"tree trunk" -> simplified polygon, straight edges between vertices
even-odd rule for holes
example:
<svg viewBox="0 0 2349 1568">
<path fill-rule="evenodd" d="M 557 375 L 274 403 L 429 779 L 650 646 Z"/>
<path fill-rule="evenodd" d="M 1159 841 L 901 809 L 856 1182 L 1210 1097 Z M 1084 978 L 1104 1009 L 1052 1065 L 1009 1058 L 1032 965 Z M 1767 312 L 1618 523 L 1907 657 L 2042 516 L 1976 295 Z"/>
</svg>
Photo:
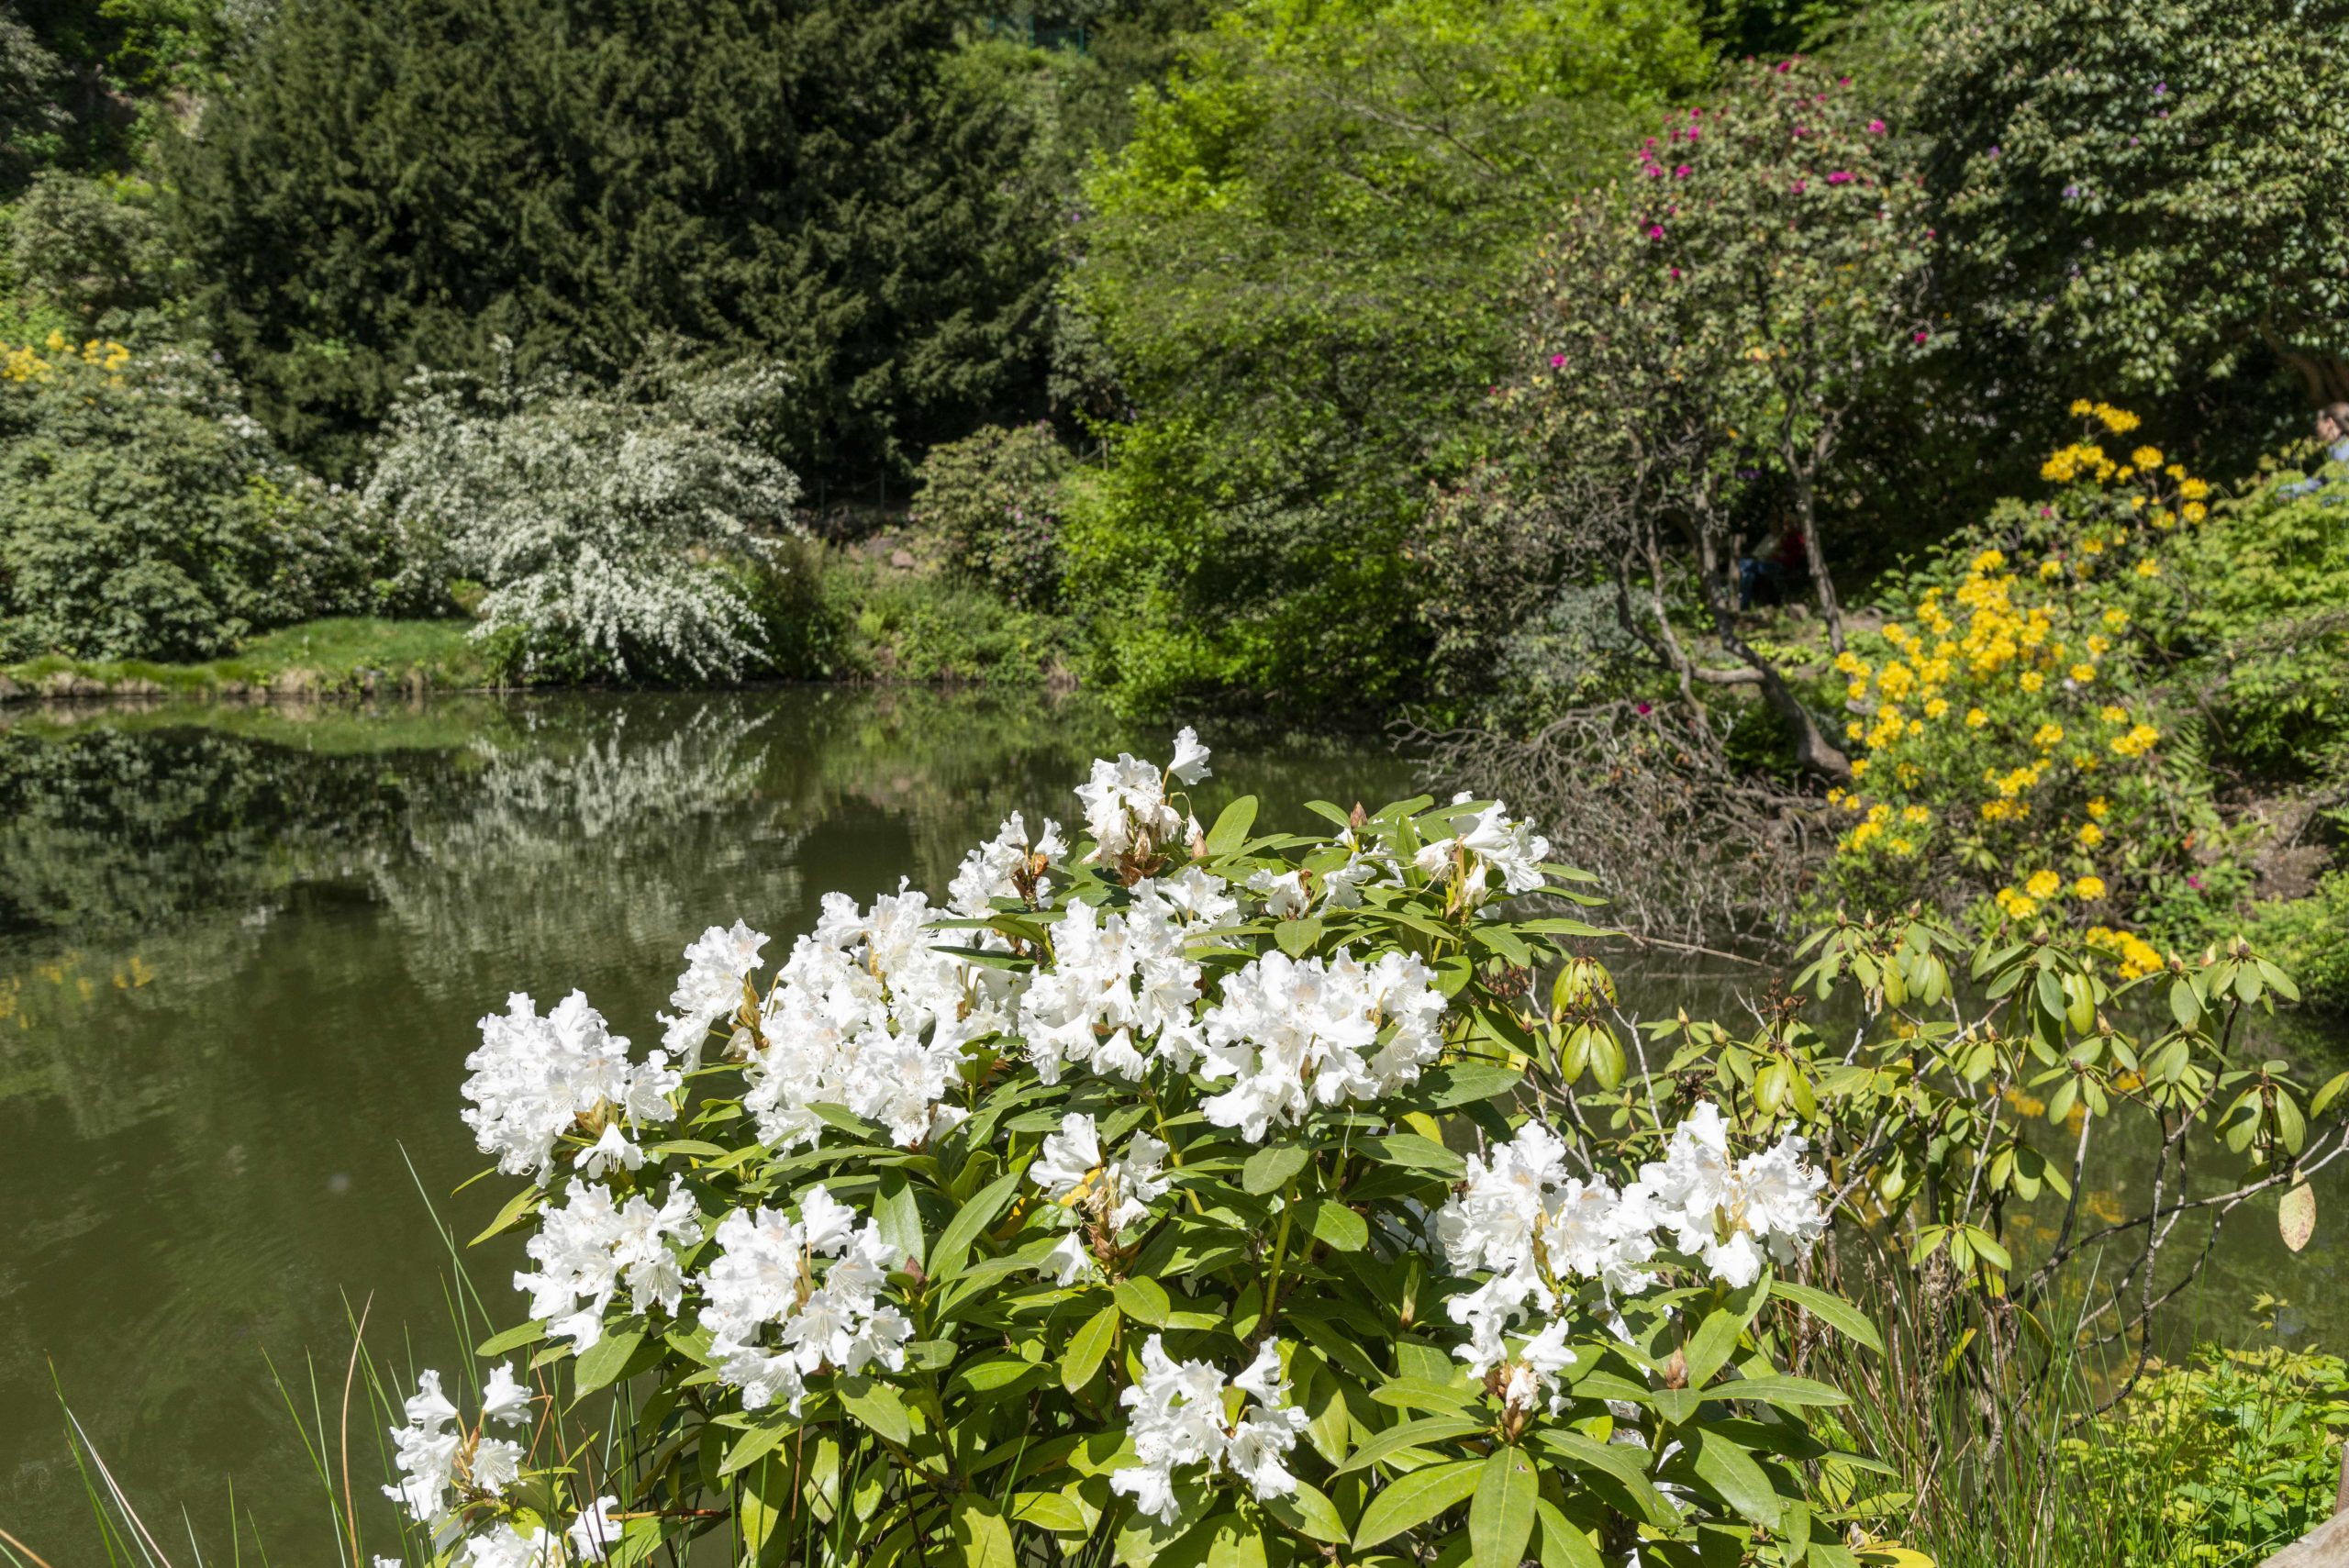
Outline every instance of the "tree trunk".
<svg viewBox="0 0 2349 1568">
<path fill-rule="evenodd" d="M 1814 485 L 1809 469 L 1797 465 L 1790 450 L 1787 455 L 1789 474 L 1794 486 L 1797 516 L 1802 535 L 1807 562 L 1821 612 L 1825 619 L 1831 651 L 1839 655 L 1846 649 L 1839 599 L 1827 567 L 1817 524 Z"/>
</svg>

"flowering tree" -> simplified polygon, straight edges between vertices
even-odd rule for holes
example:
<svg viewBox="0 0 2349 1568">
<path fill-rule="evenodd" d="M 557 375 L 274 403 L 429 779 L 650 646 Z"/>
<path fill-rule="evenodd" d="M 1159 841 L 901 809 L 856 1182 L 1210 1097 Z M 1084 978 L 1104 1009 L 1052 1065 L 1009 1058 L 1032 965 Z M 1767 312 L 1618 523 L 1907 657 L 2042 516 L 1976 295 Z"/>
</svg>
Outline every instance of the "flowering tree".
<svg viewBox="0 0 2349 1568">
<path fill-rule="evenodd" d="M 1842 619 L 1821 534 L 1817 494 L 1848 421 L 1874 380 L 1924 341 L 1921 199 L 1882 121 L 1842 83 L 1798 61 L 1762 71 L 1718 110 L 1687 110 L 1635 151 L 1632 172 L 1600 198 L 1576 205 L 1542 255 L 1531 286 L 1521 375 L 1494 400 L 1508 459 L 1504 478 L 1438 512 L 1438 533 L 1497 531 L 1515 602 L 1598 581 L 1612 585 L 1620 624 L 1636 638 L 1638 677 L 1664 676 L 1676 690 L 1678 717 L 1700 749 L 1718 755 L 1720 735 L 1700 686 L 1755 685 L 1789 730 L 1800 766 L 1833 777 L 1847 772 L 1847 759 L 1777 666 L 1747 635 L 1740 616 L 1739 558 L 1772 542 L 1747 538 L 1770 495 L 1784 494 L 1784 517 L 1760 519 L 1798 534 L 1831 646 L 1842 650 Z"/>
<path fill-rule="evenodd" d="M 1790 1277 L 1824 1226 L 1823 1174 L 1780 1117 L 1731 1098 L 1664 1105 L 1629 1082 L 1622 1039 L 1589 1010 L 1604 974 L 1577 962 L 1543 1006 L 1530 978 L 1593 929 L 1572 917 L 1507 917 L 1516 897 L 1583 898 L 1544 840 L 1494 802 L 1408 800 L 1372 813 L 1317 804 L 1330 832 L 1257 833 L 1250 797 L 1202 828 L 1186 798 L 1210 759 L 1186 730 L 1169 764 L 1099 760 L 1081 790 L 1083 836 L 1016 815 L 963 862 L 941 908 L 907 889 L 862 906 L 837 894 L 777 966 L 749 927 L 713 928 L 689 949 L 658 1047 L 639 1054 L 576 993 L 543 1012 L 526 995 L 483 1021 L 466 1118 L 503 1173 L 530 1177 L 494 1228 L 528 1227 L 529 1322 L 481 1348 L 569 1373 L 575 1391 L 630 1386 L 601 1457 L 530 1451 L 508 1363 L 499 1360 L 472 1418 L 429 1379 L 397 1432 L 401 1502 L 451 1564 L 634 1560 L 727 1517 L 744 1562 L 1057 1562 L 1103 1549 L 1126 1564 L 1405 1560 L 1445 1541 L 1494 1568 L 1520 1562 L 1687 1561 L 1716 1538 L 1761 1561 L 1881 1562 L 1842 1508 L 1856 1471 L 1805 1418 L 1842 1396 L 1785 1370 L 1800 1312 L 1873 1338 L 1852 1308 Z"/>
</svg>

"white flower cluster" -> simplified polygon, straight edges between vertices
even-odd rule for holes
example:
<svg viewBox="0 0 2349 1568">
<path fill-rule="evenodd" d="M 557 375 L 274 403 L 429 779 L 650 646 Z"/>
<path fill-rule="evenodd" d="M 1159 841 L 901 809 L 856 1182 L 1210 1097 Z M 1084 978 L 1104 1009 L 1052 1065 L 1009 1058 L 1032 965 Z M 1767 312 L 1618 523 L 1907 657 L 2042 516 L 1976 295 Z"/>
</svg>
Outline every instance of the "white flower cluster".
<svg viewBox="0 0 2349 1568">
<path fill-rule="evenodd" d="M 1534 1347 L 1509 1357 L 1503 1335 L 1520 1318 L 1553 1315 L 1559 1305 L 1555 1284 L 1572 1277 L 1599 1280 L 1611 1291 L 1640 1292 L 1655 1279 L 1646 1265 L 1666 1246 L 1699 1262 L 1715 1278 L 1740 1288 L 1759 1276 L 1765 1246 L 1781 1264 L 1792 1262 L 1820 1234 L 1826 1218 L 1818 1198 L 1825 1178 L 1804 1165 L 1805 1140 L 1790 1133 L 1772 1148 L 1732 1162 L 1720 1108 L 1707 1102 L 1675 1128 L 1664 1161 L 1644 1163 L 1638 1179 L 1622 1189 L 1567 1174 L 1563 1140 L 1542 1122 L 1530 1123 L 1485 1159 L 1470 1155 L 1465 1186 L 1436 1215 L 1435 1234 L 1455 1271 L 1487 1271 L 1486 1283 L 1450 1300 L 1447 1311 L 1471 1333 L 1459 1353 L 1479 1375 L 1505 1361 L 1525 1362 Z M 1543 1356 L 1553 1361 L 1564 1346 L 1554 1321 L 1542 1330 Z"/>
<path fill-rule="evenodd" d="M 1058 822 L 1046 817 L 1041 834 L 1031 836 L 1020 813 L 1015 812 L 1002 822 L 996 837 L 968 852 L 949 885 L 948 906 L 962 917 L 979 918 L 990 915 L 993 898 L 1030 897 L 1039 906 L 1049 900 L 1052 883 L 1035 871 L 1040 862 L 1055 862 L 1067 852 Z M 1022 877 L 1031 878 L 1028 889 L 1021 888 Z"/>
<path fill-rule="evenodd" d="M 1411 1083 L 1440 1054 L 1442 998 L 1432 987 L 1433 972 L 1417 955 L 1390 951 L 1366 965 L 1342 951 L 1329 961 L 1268 953 L 1230 976 L 1202 1022 L 1208 1043 L 1199 1073 L 1211 1081 L 1232 1080 L 1231 1087 L 1208 1099 L 1201 1106 L 1209 1121 L 1261 1142 L 1272 1126 L 1298 1121 L 1315 1104 L 1325 1107 L 1378 1097 Z"/>
<path fill-rule="evenodd" d="M 1209 751 L 1199 742 L 1194 730 L 1186 727 L 1176 737 L 1174 759 L 1163 772 L 1152 763 L 1122 752 L 1115 762 L 1095 759 L 1087 783 L 1075 791 L 1084 808 L 1087 831 L 1097 842 L 1094 862 L 1115 862 L 1130 856 L 1145 857 L 1198 828 L 1195 820 L 1188 821 L 1167 801 L 1166 787 L 1171 781 L 1191 785 L 1209 775 Z"/>
<path fill-rule="evenodd" d="M 874 1362 L 900 1371 L 913 1324 L 897 1307 L 880 1302 L 878 1291 L 903 1259 L 870 1218 L 858 1228 L 854 1212 L 818 1184 L 801 1196 L 799 1218 L 765 1207 L 729 1213 L 714 1233 L 720 1251 L 702 1277 L 706 1296 L 700 1321 L 711 1331 L 711 1354 L 723 1382 L 741 1387 L 744 1407 L 757 1410 L 783 1398 L 796 1416 L 808 1375 L 827 1367 L 853 1375 Z M 814 1277 L 818 1260 L 829 1260 L 819 1284 Z"/>
<path fill-rule="evenodd" d="M 669 1001 L 676 1015 L 660 1014 L 660 1020 L 665 1027 L 664 1044 L 688 1072 L 698 1065 L 710 1026 L 735 1014 L 743 1006 L 746 978 L 759 966 L 761 950 L 770 939 L 738 918 L 731 929 L 713 926 L 684 951 L 687 967 L 680 975 Z"/>
<path fill-rule="evenodd" d="M 1097 1125 L 1088 1113 L 1070 1113 L 1063 1118 L 1059 1132 L 1046 1136 L 1038 1157 L 1027 1173 L 1047 1197 L 1067 1208 L 1088 1204 L 1112 1234 L 1148 1217 L 1151 1206 L 1168 1190 L 1171 1179 L 1163 1171 L 1168 1145 L 1148 1133 L 1136 1131 L 1115 1159 L 1104 1160 Z M 1090 1272 L 1092 1262 L 1081 1234 L 1072 1229 L 1048 1256 L 1046 1267 L 1065 1286 Z"/>
<path fill-rule="evenodd" d="M 967 1043 L 1009 1027 L 1014 977 L 936 951 L 944 944 L 967 944 L 968 932 L 940 930 L 924 894 L 901 890 L 863 911 L 843 894 L 826 895 L 816 929 L 796 941 L 761 1011 L 764 1048 L 751 1057 L 745 1106 L 756 1116 L 761 1140 L 783 1150 L 816 1142 L 825 1125 L 814 1106 L 834 1103 L 885 1126 L 898 1146 L 918 1147 L 964 1119 L 968 1112 L 943 1102 L 958 1079 Z"/>
<path fill-rule="evenodd" d="M 1453 836 L 1425 843 L 1415 859 L 1416 865 L 1441 884 L 1459 878 L 1461 902 L 1469 908 L 1480 906 L 1499 890 L 1517 895 L 1535 891 L 1544 884 L 1540 865 L 1551 856 L 1552 845 L 1527 821 L 1508 818 L 1503 802 L 1497 801 L 1480 811 L 1458 814 L 1450 820 Z M 1465 805 L 1472 797 L 1465 794 L 1455 795 L 1453 805 Z"/>
<path fill-rule="evenodd" d="M 484 1388 L 479 1421 L 469 1430 L 442 1389 L 440 1373 L 429 1369 L 419 1375 L 417 1391 L 405 1402 L 406 1426 L 389 1429 L 403 1480 L 383 1491 L 432 1534 L 435 1553 L 446 1551 L 450 1568 L 558 1568 L 565 1562 L 562 1537 L 534 1524 L 527 1532 L 495 1517 L 473 1526 L 473 1505 L 502 1496 L 518 1481 L 527 1450 L 518 1440 L 487 1435 L 491 1424 L 510 1429 L 528 1429 L 531 1396 L 503 1363 L 493 1368 Z M 579 1516 L 568 1532 L 577 1561 L 603 1561 L 620 1528 L 610 1517 L 618 1499 L 606 1496 Z"/>
<path fill-rule="evenodd" d="M 515 1274 L 514 1287 L 529 1295 L 531 1316 L 544 1322 L 551 1335 L 573 1340 L 574 1352 L 583 1353 L 602 1338 L 604 1314 L 624 1283 L 635 1311 L 648 1311 L 656 1305 L 674 1316 L 681 1303 L 685 1279 L 672 1242 L 687 1246 L 701 1240 L 701 1225 L 691 1193 L 679 1185 L 657 1207 L 640 1192 L 618 1204 L 607 1187 L 584 1184 L 573 1186 L 564 1207 L 548 1210 L 526 1251 L 540 1271 Z"/>
<path fill-rule="evenodd" d="M 675 1114 L 669 1099 L 682 1082 L 666 1051 L 655 1050 L 642 1064 L 629 1062 L 629 1040 L 610 1033 L 604 1018 L 576 990 L 541 1018 L 530 995 L 511 994 L 507 1013 L 480 1019 L 483 1042 L 465 1061 L 472 1073 L 462 1092 L 473 1104 L 462 1113 L 483 1151 L 497 1155 L 499 1170 L 509 1174 L 532 1174 L 543 1183 L 552 1169 L 555 1143 L 563 1132 L 601 1117 L 608 1128 L 618 1115 L 640 1123 L 668 1121 Z"/>
<path fill-rule="evenodd" d="M 1227 1384 L 1212 1363 L 1197 1361 L 1174 1362 L 1166 1354 L 1162 1336 L 1152 1335 L 1142 1351 L 1143 1377 L 1122 1392 L 1119 1402 L 1129 1409 L 1137 1462 L 1110 1474 L 1112 1491 L 1135 1497 L 1138 1509 L 1172 1524 L 1181 1510 L 1174 1490 L 1174 1473 L 1178 1467 L 1204 1463 L 1208 1476 L 1223 1468 L 1248 1483 L 1259 1500 L 1289 1496 L 1297 1485 L 1284 1462 L 1308 1420 L 1305 1412 L 1288 1406 L 1275 1341 L 1266 1339 L 1251 1366 L 1231 1381 L 1228 1387 L 1254 1400 L 1234 1423 L 1227 1418 Z"/>
<path fill-rule="evenodd" d="M 1122 911 L 1105 912 L 1090 903 L 1074 902 L 1052 929 L 1053 962 L 1034 975 L 1020 1000 L 1017 1023 L 1041 1081 L 1055 1084 L 1071 1062 L 1133 1081 L 1144 1077 L 1154 1057 L 1162 1057 L 1186 1072 L 1204 1043 L 1192 1008 L 1200 993 L 1201 966 L 1186 953 L 1191 931 L 1230 917 L 1238 908 L 1215 880 L 1194 867 L 1162 884 L 1148 878 L 1135 884 L 1133 903 Z"/>
</svg>

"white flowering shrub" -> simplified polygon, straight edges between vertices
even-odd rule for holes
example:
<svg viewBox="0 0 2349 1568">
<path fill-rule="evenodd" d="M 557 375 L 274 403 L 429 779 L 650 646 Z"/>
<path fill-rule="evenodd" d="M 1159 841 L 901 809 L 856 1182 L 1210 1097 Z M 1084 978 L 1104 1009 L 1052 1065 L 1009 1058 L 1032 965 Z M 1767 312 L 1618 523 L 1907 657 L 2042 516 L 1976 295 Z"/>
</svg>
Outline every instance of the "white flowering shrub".
<svg viewBox="0 0 2349 1568">
<path fill-rule="evenodd" d="M 421 372 L 394 411 L 363 495 L 371 511 L 399 534 L 413 584 L 439 593 L 452 577 L 485 584 L 478 636 L 512 628 L 536 651 L 578 651 L 613 672 L 734 676 L 759 655 L 762 627 L 738 566 L 763 561 L 761 539 L 789 531 L 796 479 L 771 452 L 763 428 L 784 377 L 776 371 L 671 375 L 607 390 L 569 376 L 519 377 L 506 355 L 495 376 Z"/>
<path fill-rule="evenodd" d="M 1588 902 L 1544 840 L 1494 802 L 1412 800 L 1368 812 L 1317 804 L 1326 833 L 1257 833 L 1252 797 L 1201 826 L 1186 799 L 1210 759 L 1186 729 L 1170 762 L 1096 762 L 1073 828 L 1016 815 L 965 860 L 941 906 L 908 887 L 862 906 L 837 893 L 787 952 L 739 921 L 693 943 L 652 1049 L 633 1048 L 578 994 L 542 1011 L 526 995 L 483 1020 L 465 1116 L 500 1173 L 530 1178 L 492 1229 L 526 1229 L 529 1321 L 480 1347 L 494 1367 L 470 1425 L 429 1379 L 395 1437 L 417 1558 L 463 1565 L 684 1559 L 687 1537 L 753 1563 L 949 1564 L 1632 1563 L 1882 1562 L 1846 1512 L 1857 1467 L 1807 1419 L 1843 1396 L 1790 1373 L 1798 1325 L 1871 1335 L 1854 1308 L 1795 1279 L 1826 1218 L 1804 1140 L 1742 1096 L 1661 1098 L 1626 1081 L 1621 1046 L 1581 1012 L 1592 973 L 1561 946 L 1593 928 L 1512 905 L 1529 893 Z M 594 1450 L 531 1437 L 529 1407 L 614 1390 L 609 1429 Z M 541 1394 L 518 1393 L 516 1355 Z"/>
</svg>

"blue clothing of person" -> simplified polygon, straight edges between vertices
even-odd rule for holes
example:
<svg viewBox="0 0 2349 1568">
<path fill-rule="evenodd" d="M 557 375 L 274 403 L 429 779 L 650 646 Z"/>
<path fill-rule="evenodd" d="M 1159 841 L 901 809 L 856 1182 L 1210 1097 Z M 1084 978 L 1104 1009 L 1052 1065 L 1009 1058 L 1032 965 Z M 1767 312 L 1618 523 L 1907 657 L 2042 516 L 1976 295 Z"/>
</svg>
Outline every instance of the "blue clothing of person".
<svg viewBox="0 0 2349 1568">
<path fill-rule="evenodd" d="M 2295 498 L 2312 495 L 2335 484 L 2333 477 L 2324 473 L 2320 473 L 2282 487 L 2277 494 Z M 2349 436 L 2332 444 L 2327 453 L 2328 464 L 2349 466 Z M 2327 496 L 2328 503 L 2340 501 L 2341 494 Z"/>
</svg>

